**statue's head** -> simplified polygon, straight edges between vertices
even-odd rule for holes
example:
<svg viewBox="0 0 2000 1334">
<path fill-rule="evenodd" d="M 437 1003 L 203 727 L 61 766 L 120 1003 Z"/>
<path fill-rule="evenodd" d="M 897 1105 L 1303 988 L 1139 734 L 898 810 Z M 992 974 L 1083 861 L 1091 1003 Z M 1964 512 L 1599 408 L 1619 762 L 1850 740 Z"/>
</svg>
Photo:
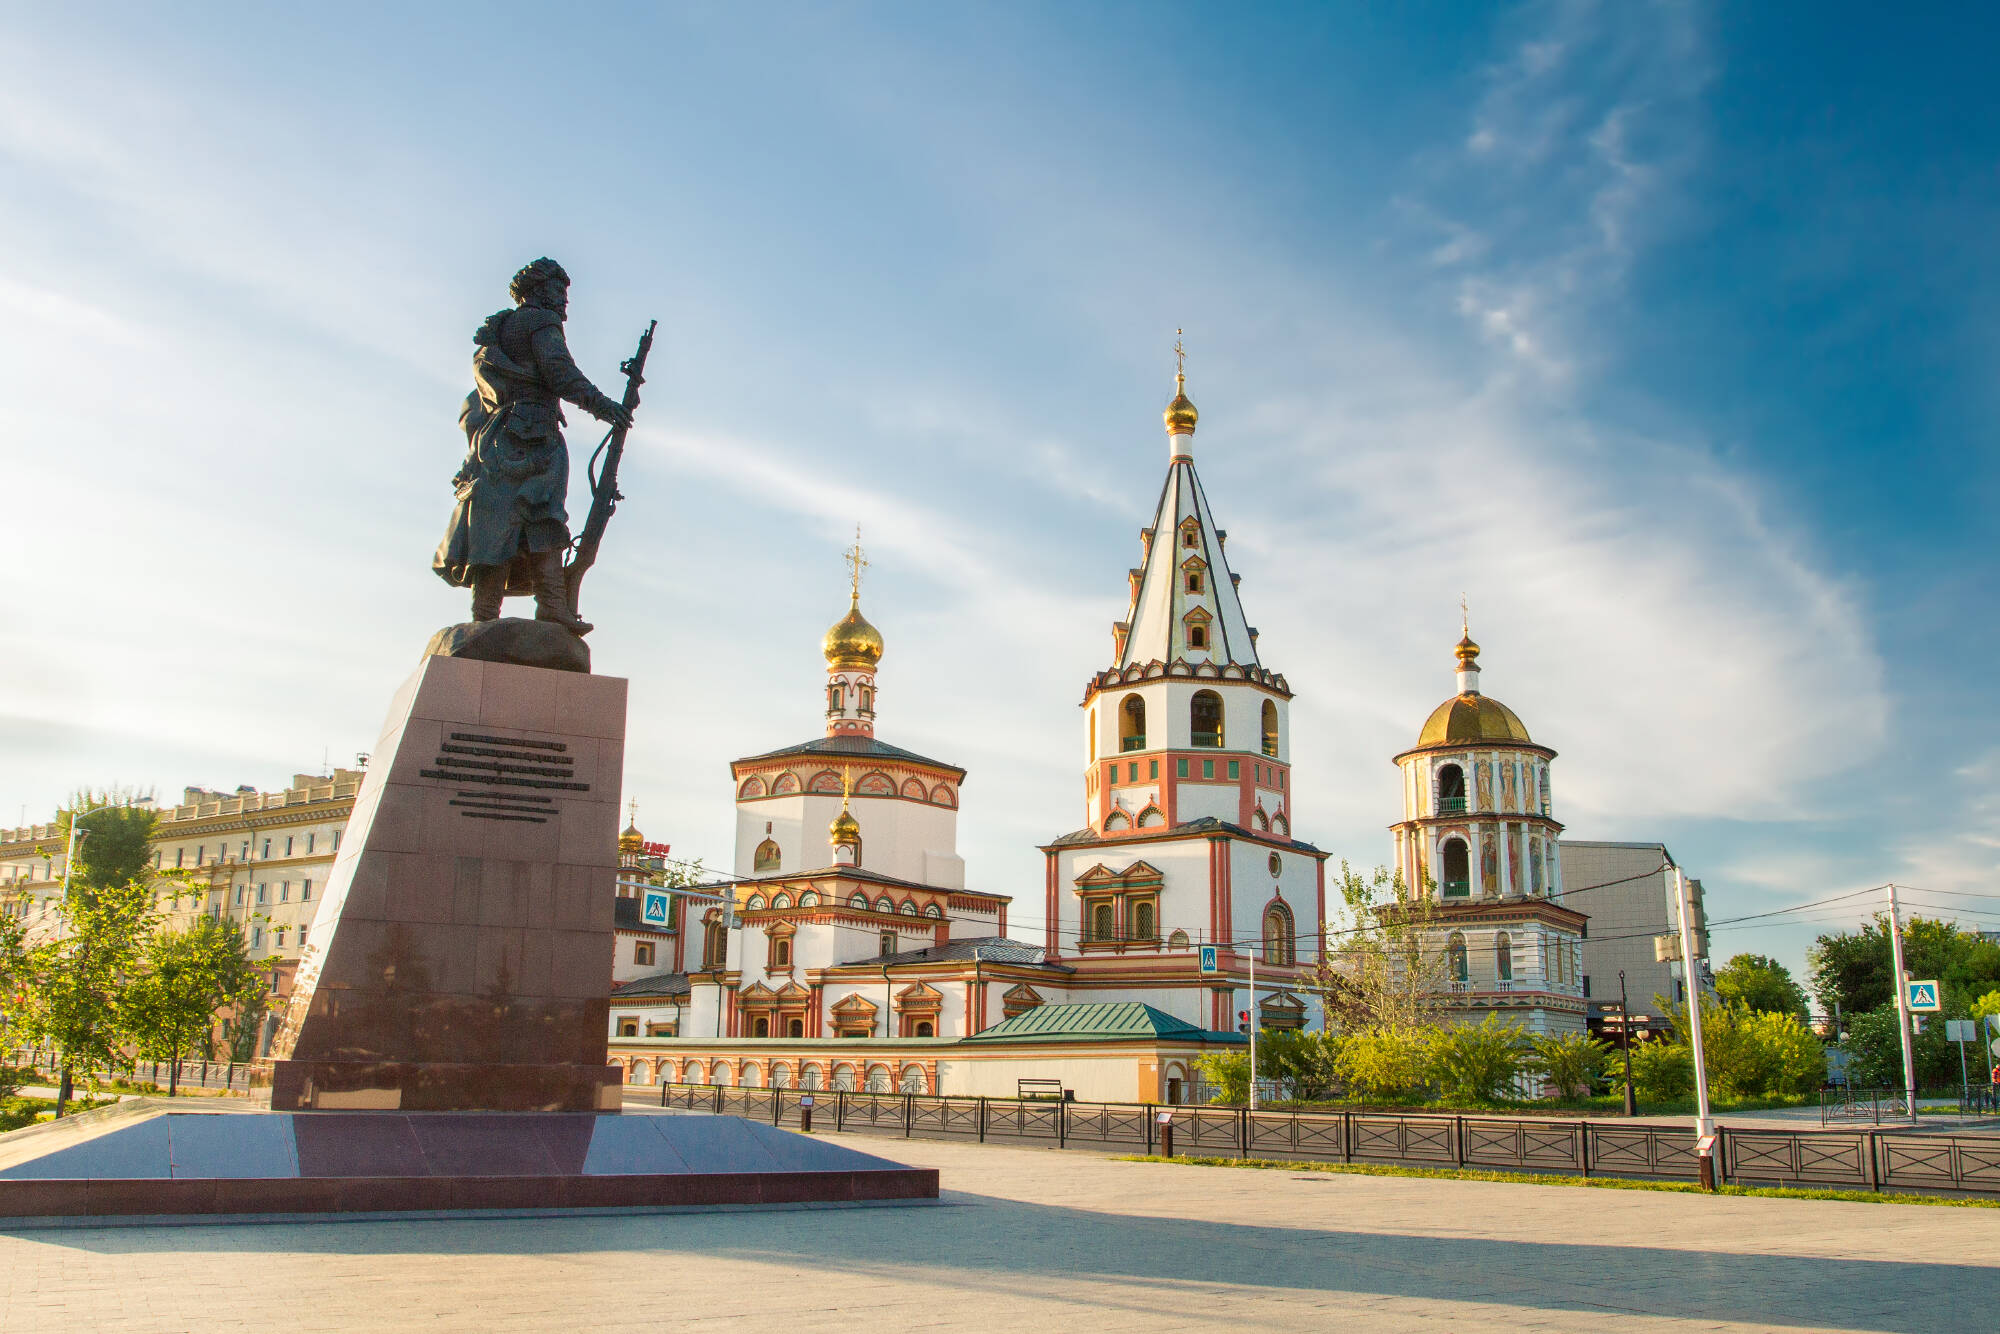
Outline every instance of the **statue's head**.
<svg viewBox="0 0 2000 1334">
<path fill-rule="evenodd" d="M 526 265 L 513 276 L 509 288 L 512 297 L 518 305 L 532 305 L 560 312 L 566 312 L 569 277 L 560 264 L 543 256 Z"/>
</svg>

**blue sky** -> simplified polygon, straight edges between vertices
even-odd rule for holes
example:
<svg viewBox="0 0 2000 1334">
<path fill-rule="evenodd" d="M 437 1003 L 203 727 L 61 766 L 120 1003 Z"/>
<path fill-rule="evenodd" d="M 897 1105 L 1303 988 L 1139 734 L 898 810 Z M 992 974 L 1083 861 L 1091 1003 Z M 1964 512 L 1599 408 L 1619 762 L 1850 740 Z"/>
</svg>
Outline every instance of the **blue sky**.
<svg viewBox="0 0 2000 1334">
<path fill-rule="evenodd" d="M 16 11 L 0 28 L 1 458 L 13 546 L 0 644 L 0 819 L 40 818 L 76 784 L 269 785 L 369 746 L 392 687 L 464 601 L 425 569 L 447 512 L 470 335 L 525 259 L 552 253 L 573 273 L 571 347 L 602 384 L 648 317 L 663 323 L 619 514 L 586 595 L 599 668 L 633 678 L 627 782 L 649 836 L 725 865 L 731 819 L 726 762 L 818 731 L 819 634 L 842 611 L 842 545 L 859 521 L 873 560 L 864 606 L 886 635 L 882 735 L 970 768 L 960 839 L 980 888 L 1037 899 L 1040 842 L 1080 824 L 1080 689 L 1101 665 L 1162 468 L 1174 329 L 1186 328 L 1199 463 L 1267 662 L 1293 681 L 1299 834 L 1361 865 L 1385 861 L 1398 792 L 1391 760 L 1449 688 L 1460 591 L 1469 595 L 1488 688 L 1557 751 L 1556 808 L 1575 838 L 1664 839 L 1729 918 L 1894 880 L 1938 891 L 1996 892 L 2000 751 L 1982 708 L 1992 675 L 2000 117 L 1987 90 L 1996 20 L 1977 9 L 1651 5 L 593 8 L 555 18 L 545 6 L 130 9 Z M 1764 949 L 1797 964 L 1817 924 L 1719 933 L 1718 953 Z"/>
</svg>

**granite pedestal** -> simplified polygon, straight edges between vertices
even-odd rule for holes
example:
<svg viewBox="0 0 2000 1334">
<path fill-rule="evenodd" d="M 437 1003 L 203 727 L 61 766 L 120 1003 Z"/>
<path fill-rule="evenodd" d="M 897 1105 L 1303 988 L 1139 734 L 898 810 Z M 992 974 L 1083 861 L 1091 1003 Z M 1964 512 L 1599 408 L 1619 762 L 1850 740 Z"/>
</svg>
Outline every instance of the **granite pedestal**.
<svg viewBox="0 0 2000 1334">
<path fill-rule="evenodd" d="M 606 1057 L 626 681 L 616 678 L 431 654 L 395 696 L 315 916 L 273 1050 L 268 1076 L 274 1110 L 616 1110 L 621 1077 Z"/>
</svg>

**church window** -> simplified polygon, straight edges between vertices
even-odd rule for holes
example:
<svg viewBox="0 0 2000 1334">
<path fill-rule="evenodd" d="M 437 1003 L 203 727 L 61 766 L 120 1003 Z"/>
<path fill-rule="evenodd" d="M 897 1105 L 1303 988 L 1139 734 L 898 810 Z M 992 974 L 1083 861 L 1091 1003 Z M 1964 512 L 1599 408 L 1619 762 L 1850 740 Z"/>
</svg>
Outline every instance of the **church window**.
<svg viewBox="0 0 2000 1334">
<path fill-rule="evenodd" d="M 1190 702 L 1191 743 L 1198 747 L 1220 747 L 1224 744 L 1223 707 L 1221 697 L 1213 691 L 1204 690 L 1195 693 Z"/>
<path fill-rule="evenodd" d="M 1267 700 L 1263 703 L 1261 712 L 1262 728 L 1262 753 L 1268 757 L 1277 758 L 1279 746 L 1278 713 L 1274 701 Z"/>
<path fill-rule="evenodd" d="M 754 854 L 753 869 L 756 873 L 776 871 L 781 868 L 781 850 L 775 841 L 767 839 L 758 845 Z"/>
<path fill-rule="evenodd" d="M 1159 827 L 1165 824 L 1165 815 L 1156 804 L 1149 804 L 1139 815 L 1137 826 L 1141 828 Z"/>
<path fill-rule="evenodd" d="M 1114 810 L 1107 817 L 1104 823 L 1104 830 L 1108 832 L 1123 830 L 1130 827 L 1130 818 L 1123 810 Z"/>
<path fill-rule="evenodd" d="M 1239 761 L 1232 760 L 1227 762 L 1227 777 L 1232 780 L 1239 779 L 1240 775 L 1239 770 Z"/>
<path fill-rule="evenodd" d="M 650 966 L 655 963 L 655 947 L 654 942 L 646 941 L 637 941 L 634 945 L 634 956 L 633 961 L 635 965 Z"/>
<path fill-rule="evenodd" d="M 914 1023 L 913 1036 L 921 1038 L 929 1038 L 935 1035 L 933 1022 L 926 1020 L 921 1020 Z"/>
<path fill-rule="evenodd" d="M 933 903 L 926 907 L 924 911 L 924 917 L 931 919 L 941 919 L 942 915 L 942 911 L 937 904 Z"/>
<path fill-rule="evenodd" d="M 839 775 L 830 770 L 825 770 L 816 774 L 811 781 L 808 790 L 813 793 L 820 794 L 838 795 L 842 793 L 843 785 Z"/>
<path fill-rule="evenodd" d="M 907 1094 L 923 1094 L 926 1090 L 926 1081 L 922 1067 L 913 1065 L 905 1067 L 902 1073 L 900 1091 Z M 930 1030 L 931 1026 L 927 1023 L 919 1026 L 924 1030 L 917 1035 L 926 1037 L 932 1036 Z"/>
<path fill-rule="evenodd" d="M 1189 759 L 1182 758 L 1177 761 L 1177 776 L 1184 779 L 1189 777 Z"/>
<path fill-rule="evenodd" d="M 1199 624 L 1192 624 L 1187 627 L 1188 641 L 1188 648 L 1196 650 L 1204 650 L 1208 648 L 1207 626 Z"/>
<path fill-rule="evenodd" d="M 787 771 L 774 780 L 771 790 L 773 795 L 785 795 L 799 792 L 801 785 L 798 776 L 794 773 Z"/>
<path fill-rule="evenodd" d="M 1466 809 L 1465 777 L 1462 768 L 1456 764 L 1447 764 L 1438 769 L 1437 812 L 1441 814 L 1463 813 Z"/>
<path fill-rule="evenodd" d="M 752 894 L 744 905 L 745 911 L 757 911 L 766 908 L 766 902 L 762 894 Z"/>
<path fill-rule="evenodd" d="M 800 895 L 798 903 L 801 908 L 810 908 L 817 907 L 819 903 L 819 895 L 813 891 L 806 891 Z"/>
<path fill-rule="evenodd" d="M 1120 734 L 1120 749 L 1124 751 L 1142 750 L 1146 741 L 1145 701 L 1136 693 L 1125 697 L 1119 708 Z"/>
<path fill-rule="evenodd" d="M 790 908 L 793 904 L 788 893 L 780 892 L 772 898 L 771 906 L 774 910 Z"/>
<path fill-rule="evenodd" d="M 1089 939 L 1096 941 L 1107 941 L 1114 938 L 1114 917 L 1113 906 L 1108 902 L 1098 902 L 1090 906 L 1089 927 Z"/>
<path fill-rule="evenodd" d="M 1449 975 L 1454 982 L 1462 985 L 1469 980 L 1469 963 L 1465 938 L 1461 932 L 1453 932 L 1449 939 L 1447 950 L 1447 956 Z"/>
<path fill-rule="evenodd" d="M 876 911 L 887 914 L 893 914 L 896 910 L 895 904 L 888 896 L 884 895 L 877 899 L 875 906 Z"/>
<path fill-rule="evenodd" d="M 804 1036 L 804 1020 L 797 1018 L 792 1018 L 787 1021 L 787 1037 L 798 1038 Z"/>
<path fill-rule="evenodd" d="M 1498 934 L 1496 941 L 1496 966 L 1498 979 L 1503 982 L 1511 981 L 1513 977 L 1511 937 L 1504 931 Z"/>
<path fill-rule="evenodd" d="M 864 713 L 872 713 L 873 695 L 873 689 L 864 685 L 859 688 L 860 702 L 860 711 Z"/>
<path fill-rule="evenodd" d="M 855 1091 L 856 1083 L 855 1071 L 853 1066 L 844 1063 L 835 1066 L 833 1072 L 833 1088 L 838 1091 L 850 1092 Z"/>
<path fill-rule="evenodd" d="M 1127 782 L 1134 782 L 1138 781 L 1137 762 L 1128 762 Z"/>
<path fill-rule="evenodd" d="M 636 1016 L 621 1016 L 618 1021 L 618 1035 L 622 1037 L 636 1037 L 638 1033 L 638 1020 Z"/>
<path fill-rule="evenodd" d="M 1269 873 L 1275 878 L 1280 877 L 1283 866 L 1282 859 L 1279 853 L 1273 852 L 1268 855 L 1267 864 Z"/>
<path fill-rule="evenodd" d="M 866 1084 L 866 1092 L 885 1094 L 892 1091 L 890 1075 L 886 1066 L 877 1065 L 869 1068 Z"/>
<path fill-rule="evenodd" d="M 1188 947 L 1190 942 L 1188 934 L 1183 930 L 1177 929 L 1168 937 L 1168 947 L 1172 949 L 1183 949 Z"/>
<path fill-rule="evenodd" d="M 820 1067 L 816 1064 L 803 1066 L 801 1074 L 800 1087 L 805 1090 L 817 1090 L 821 1088 L 823 1078 Z"/>
<path fill-rule="evenodd" d="M 893 931 L 886 930 L 879 933 L 879 956 L 885 958 L 889 957 L 897 953 L 897 934 Z"/>
<path fill-rule="evenodd" d="M 1185 572 L 1185 590 L 1188 594 L 1199 595 L 1204 591 L 1202 572 L 1198 569 L 1190 569 Z"/>
<path fill-rule="evenodd" d="M 865 911 L 870 907 L 865 894 L 857 893 L 850 897 L 849 906 L 852 908 Z"/>
<path fill-rule="evenodd" d="M 784 938 L 777 938 L 772 941 L 770 962 L 773 969 L 789 969 L 791 965 L 791 940 Z"/>
<path fill-rule="evenodd" d="M 830 712 L 840 712 L 843 707 L 843 687 L 839 682 L 828 684 L 828 707 Z"/>
<path fill-rule="evenodd" d="M 1182 531 L 1182 545 L 1184 549 L 1196 549 L 1198 544 L 1198 528 L 1191 522 Z"/>
<path fill-rule="evenodd" d="M 762 1038 L 770 1036 L 769 1031 L 769 1020 L 765 1017 L 760 1017 L 755 1020 L 752 1036 Z"/>
<path fill-rule="evenodd" d="M 1448 898 L 1469 896 L 1470 890 L 1469 848 L 1462 839 L 1451 839 L 1444 844 L 1442 851 L 1442 893 Z"/>
<path fill-rule="evenodd" d="M 901 915 L 914 917 L 919 915 L 919 910 L 913 901 L 905 900 L 900 906 L 898 910 Z"/>
<path fill-rule="evenodd" d="M 1275 901 L 1266 908 L 1263 919 L 1263 937 L 1265 961 L 1274 965 L 1289 966 L 1295 962 L 1295 944 L 1293 918 L 1289 909 L 1282 901 Z"/>
<path fill-rule="evenodd" d="M 1156 938 L 1157 907 L 1152 901 L 1140 901 L 1132 905 L 1132 934 L 1135 939 L 1148 940 Z"/>
</svg>

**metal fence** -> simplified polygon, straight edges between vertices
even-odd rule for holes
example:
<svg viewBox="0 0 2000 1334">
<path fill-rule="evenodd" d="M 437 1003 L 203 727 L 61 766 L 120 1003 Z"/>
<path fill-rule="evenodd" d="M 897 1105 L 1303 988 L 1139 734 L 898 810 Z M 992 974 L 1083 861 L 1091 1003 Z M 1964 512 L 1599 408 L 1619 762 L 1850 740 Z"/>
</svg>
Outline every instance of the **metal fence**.
<svg viewBox="0 0 2000 1334">
<path fill-rule="evenodd" d="M 183 1061 L 178 1086 L 185 1089 L 248 1090 L 251 1067 L 246 1063 Z M 7 1053 L 6 1063 L 18 1069 L 34 1070 L 46 1076 L 46 1082 L 52 1085 L 60 1078 L 60 1063 L 47 1053 L 18 1049 Z M 168 1088 L 170 1071 L 167 1063 L 139 1061 L 128 1070 L 119 1071 L 119 1077 L 131 1081 L 154 1082 L 163 1093 Z M 80 1078 L 75 1084 L 80 1096 L 86 1085 Z"/>
<path fill-rule="evenodd" d="M 1251 1111 L 1243 1108 L 1066 1102 L 1044 1100 L 671 1084 L 659 1086 L 660 1106 L 801 1125 L 801 1097 L 813 1096 L 815 1128 L 908 1137 L 1032 1143 L 1154 1153 L 1161 1149 L 1158 1113 L 1170 1110 L 1175 1152 L 1200 1156 L 1372 1163 L 1692 1181 L 1699 1175 L 1692 1128 L 1641 1123 L 1416 1113 Z M 2000 1135 L 1945 1136 L 1871 1129 L 1797 1130 L 1730 1128 L 1719 1132 L 1716 1167 L 1722 1181 L 1743 1185 L 1952 1192 L 2000 1195 Z"/>
</svg>

